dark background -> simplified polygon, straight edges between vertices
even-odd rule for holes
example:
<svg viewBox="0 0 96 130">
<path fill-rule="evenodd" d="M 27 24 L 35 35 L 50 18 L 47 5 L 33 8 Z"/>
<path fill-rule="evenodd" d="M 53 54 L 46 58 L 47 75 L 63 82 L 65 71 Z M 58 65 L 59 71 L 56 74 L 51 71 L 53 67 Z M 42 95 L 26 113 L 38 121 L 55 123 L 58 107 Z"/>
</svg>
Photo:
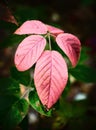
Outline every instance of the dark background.
<svg viewBox="0 0 96 130">
<path fill-rule="evenodd" d="M 96 68 L 96 0 L 0 0 L 0 22 L 10 22 L 14 24 L 13 29 L 7 28 L 1 24 L 0 25 L 0 43 L 2 43 L 8 36 L 14 32 L 17 27 L 17 25 L 20 26 L 23 22 L 27 20 L 34 19 L 40 20 L 48 24 L 54 25 L 61 28 L 66 32 L 71 33 L 79 37 L 80 40 L 83 47 L 84 46 L 88 47 L 92 50 L 88 53 L 89 58 L 90 56 L 88 63 L 91 67 Z M 91 89 L 85 89 L 84 84 L 80 82 L 76 81 L 76 83 L 74 83 L 72 88 L 71 88 L 69 97 L 70 97 L 74 96 L 75 90 L 79 88 L 79 90 L 85 92 L 83 93 L 88 93 L 89 102 L 88 102 L 91 106 L 95 106 L 94 111 L 93 109 L 89 109 L 83 117 L 77 118 L 73 118 L 64 122 L 64 118 L 62 121 L 58 119 L 58 122 L 61 123 L 59 128 L 57 129 L 61 130 L 75 130 L 79 129 L 90 130 L 95 130 L 96 128 L 96 84 L 91 84 Z M 1 47 L 0 52 L 0 77 L 7 77 L 9 74 L 9 69 L 10 67 L 13 63 L 13 58 L 15 49 L 11 48 L 7 48 L 3 49 Z M 43 117 L 37 114 L 34 110 L 29 110 L 38 115 L 38 121 L 33 124 L 29 125 L 30 124 L 26 124 L 27 117 L 26 116 L 25 120 L 19 125 L 22 126 L 22 130 L 24 130 L 30 127 L 30 130 L 40 130 L 38 129 L 47 130 L 54 130 L 57 128 L 52 127 L 53 124 L 55 119 L 51 118 Z M 11 17 L 13 16 L 14 18 Z M 17 24 L 16 26 L 14 25 Z"/>
</svg>

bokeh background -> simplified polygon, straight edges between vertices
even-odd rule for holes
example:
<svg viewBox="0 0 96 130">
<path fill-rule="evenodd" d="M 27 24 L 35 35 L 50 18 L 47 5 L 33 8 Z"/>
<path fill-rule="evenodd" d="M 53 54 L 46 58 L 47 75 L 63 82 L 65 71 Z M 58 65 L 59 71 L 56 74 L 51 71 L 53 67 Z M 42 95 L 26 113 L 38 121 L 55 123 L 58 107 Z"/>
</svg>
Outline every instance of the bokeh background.
<svg viewBox="0 0 96 130">
<path fill-rule="evenodd" d="M 10 75 L 9 72 L 10 67 L 14 64 L 13 60 L 16 47 L 7 47 L 9 43 L 7 43 L 6 39 L 14 32 L 17 27 L 21 25 L 24 21 L 33 19 L 40 20 L 47 24 L 53 25 L 59 27 L 65 31 L 66 32 L 71 33 L 77 36 L 80 40 L 82 45 L 82 49 L 87 48 L 84 50 L 88 50 L 84 53 L 84 60 L 86 60 L 85 64 L 95 69 L 96 69 L 96 0 L 36 0 L 0 0 L 0 77 L 7 77 Z M 73 99 L 80 100 L 80 102 L 78 102 L 78 107 L 73 104 L 73 108 L 70 104 L 65 105 L 65 107 L 63 106 L 64 111 L 58 112 L 52 117 L 46 117 L 39 114 L 33 109 L 31 107 L 28 114 L 21 124 L 15 129 L 26 130 L 75 130 L 79 129 L 86 130 L 96 130 L 96 83 L 79 81 L 71 77 L 71 85 L 68 96 L 67 97 L 67 102 L 71 102 L 71 105 L 73 100 Z M 3 49 L 2 46 L 6 46 Z M 82 101 L 82 105 L 80 104 Z M 70 107 L 72 107 L 71 111 Z M 73 111 L 77 111 L 76 113 Z M 5 45 L 3 44 L 6 43 Z M 83 71 L 82 74 L 83 76 Z M 86 100 L 87 97 L 87 102 Z"/>
</svg>

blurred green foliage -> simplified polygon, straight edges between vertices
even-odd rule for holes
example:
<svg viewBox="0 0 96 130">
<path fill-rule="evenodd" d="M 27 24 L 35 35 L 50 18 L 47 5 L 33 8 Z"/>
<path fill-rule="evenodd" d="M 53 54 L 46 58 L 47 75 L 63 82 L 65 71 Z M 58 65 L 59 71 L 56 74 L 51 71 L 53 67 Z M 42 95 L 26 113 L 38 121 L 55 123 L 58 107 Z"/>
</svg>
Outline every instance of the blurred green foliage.
<svg viewBox="0 0 96 130">
<path fill-rule="evenodd" d="M 11 78 L 2 78 L 4 79 L 0 79 L 0 105 L 3 107 L 0 107 L 0 123 L 2 126 L 2 123 L 5 130 L 7 129 L 10 130 L 17 126 L 23 119 L 27 113 L 28 111 L 28 106 L 29 106 L 26 100 L 22 98 L 20 98 L 20 92 L 19 83 L 15 80 Z"/>
<path fill-rule="evenodd" d="M 90 59 L 88 52 L 87 54 L 88 48 L 82 46 L 82 49 L 80 59 L 76 68 L 72 68 L 70 67 L 68 71 L 69 73 L 69 81 L 62 95 L 56 105 L 54 105 L 54 108 L 48 111 L 44 108 L 39 99 L 35 89 L 33 81 L 30 85 L 30 80 L 32 80 L 30 74 L 30 70 L 25 72 L 19 72 L 13 65 L 10 69 L 10 78 L 1 78 L 0 81 L 0 123 L 1 127 L 3 125 L 5 130 L 10 130 L 17 126 L 24 118 L 27 114 L 29 109 L 29 105 L 39 113 L 48 117 L 53 115 L 54 120 L 53 127 L 53 128 L 57 129 L 58 128 L 59 129 L 69 121 L 70 123 L 69 128 L 72 129 L 76 130 L 83 129 L 81 125 L 82 122 L 86 124 L 90 122 L 91 122 L 96 125 L 96 119 L 91 117 L 91 118 L 87 117 L 86 114 L 89 108 L 87 99 L 82 101 L 77 101 L 67 102 L 66 98 L 69 92 L 71 84 L 70 81 L 70 75 L 71 75 L 77 80 L 75 81 L 79 81 L 87 83 L 96 83 L 96 70 L 89 66 L 88 66 L 86 62 Z M 24 21 L 32 19 L 36 19 L 41 20 L 45 22 L 50 23 L 51 19 L 47 11 L 47 6 L 43 5 L 38 6 L 34 7 L 24 6 L 19 5 L 17 11 L 16 9 L 14 15 L 19 25 L 20 26 Z M 1 20 L 0 23 L 0 28 L 1 30 L 5 30 L 6 34 L 5 32 L 6 37 L 4 38 L 0 44 L 0 48 L 4 49 L 7 47 L 14 47 L 18 45 L 26 36 L 25 34 L 21 36 L 13 34 L 14 32 L 18 27 L 17 25 Z M 28 99 L 27 101 L 24 95 L 22 97 L 21 92 L 20 84 L 24 85 L 24 87 L 28 86 L 30 90 L 28 94 Z M 54 41 L 52 38 L 52 49 L 55 50 L 59 51 L 63 56 L 67 58 L 66 56 Z M 82 0 L 82 5 L 89 5 L 93 2 L 90 0 Z M 71 18 L 74 22 L 75 17 Z M 68 22 L 65 26 L 69 26 Z M 91 128 L 92 130 L 94 129 L 94 125 L 93 124 L 93 129 Z M 68 29 L 68 27 L 65 28 Z M 56 24 L 59 22 L 55 23 Z M 71 24 L 70 27 L 71 29 Z M 77 123 L 78 125 L 75 124 Z"/>
</svg>

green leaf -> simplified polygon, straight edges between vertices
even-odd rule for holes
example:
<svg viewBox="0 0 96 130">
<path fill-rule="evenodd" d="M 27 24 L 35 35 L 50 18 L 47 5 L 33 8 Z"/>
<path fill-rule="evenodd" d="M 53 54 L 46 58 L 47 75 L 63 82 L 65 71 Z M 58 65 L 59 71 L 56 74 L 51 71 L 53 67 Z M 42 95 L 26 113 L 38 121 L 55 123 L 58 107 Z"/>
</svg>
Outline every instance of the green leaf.
<svg viewBox="0 0 96 130">
<path fill-rule="evenodd" d="M 4 128 L 9 130 L 15 128 L 23 119 L 27 113 L 28 111 L 28 107 L 29 109 L 27 101 L 24 99 L 19 99 L 13 103 L 7 111 L 7 113 L 4 117 L 4 121 L 3 122 Z"/>
<path fill-rule="evenodd" d="M 90 67 L 83 65 L 79 65 L 74 68 L 70 69 L 69 68 L 69 73 L 77 79 L 77 80 L 85 82 L 92 82 L 96 83 L 96 70 Z"/>
<path fill-rule="evenodd" d="M 11 78 L 1 78 L 0 81 L 0 95 L 13 95 L 20 96 L 20 90 L 19 83 L 15 80 Z"/>
<path fill-rule="evenodd" d="M 4 94 L 0 95 L 0 106 L 3 106 L 1 107 L 0 108 L 0 123 L 3 119 L 4 118 L 5 120 L 5 114 L 6 116 L 7 112 L 10 108 L 13 103 L 18 100 L 18 97 L 11 95 L 2 95 Z"/>
<path fill-rule="evenodd" d="M 49 116 L 51 116 L 52 109 L 48 110 L 50 111 L 45 110 L 43 106 L 40 101 L 36 91 L 31 91 L 29 94 L 29 101 L 31 106 L 38 112 L 42 115 Z"/>
<path fill-rule="evenodd" d="M 25 86 L 29 85 L 30 79 L 30 75 L 29 71 L 21 72 L 16 69 L 16 67 L 12 67 L 10 73 L 11 71 L 11 74 L 12 78 L 13 78 L 19 82 L 20 83 L 25 85 Z"/>
<path fill-rule="evenodd" d="M 0 110 L 0 123 L 1 127 L 3 125 L 5 129 L 10 130 L 19 124 L 23 119 L 27 113 L 28 111 L 28 104 L 26 100 L 20 97 L 21 95 L 20 96 L 20 91 L 19 82 L 18 82 L 15 80 L 11 78 L 4 78 L 0 79 L 0 107 L 1 105 Z"/>
<path fill-rule="evenodd" d="M 87 100 L 82 101 L 74 102 L 76 101 L 70 102 L 68 102 L 64 101 L 64 98 L 60 98 L 60 106 L 58 110 L 57 111 L 57 112 L 59 115 L 64 117 L 65 118 L 69 119 L 70 118 L 74 118 L 79 117 L 85 114 L 86 110 L 87 110 L 86 101 Z"/>
<path fill-rule="evenodd" d="M 19 125 L 21 129 L 22 130 L 29 130 L 29 124 L 28 119 L 28 115 L 25 116 L 25 117 Z"/>
<path fill-rule="evenodd" d="M 70 74 L 68 78 L 67 84 L 61 96 L 64 98 L 66 98 L 70 90 Z"/>
<path fill-rule="evenodd" d="M 2 42 L 0 43 L 0 47 L 3 48 L 4 48 L 16 45 L 20 43 L 26 36 L 25 35 L 21 35 L 11 34 L 11 35 L 7 37 L 9 38 L 7 38 Z"/>
<path fill-rule="evenodd" d="M 88 53 L 90 50 L 90 48 L 88 47 L 82 46 L 80 58 L 78 62 L 78 66 L 80 64 L 84 64 L 85 62 L 89 60 L 90 56 L 89 57 Z"/>
</svg>

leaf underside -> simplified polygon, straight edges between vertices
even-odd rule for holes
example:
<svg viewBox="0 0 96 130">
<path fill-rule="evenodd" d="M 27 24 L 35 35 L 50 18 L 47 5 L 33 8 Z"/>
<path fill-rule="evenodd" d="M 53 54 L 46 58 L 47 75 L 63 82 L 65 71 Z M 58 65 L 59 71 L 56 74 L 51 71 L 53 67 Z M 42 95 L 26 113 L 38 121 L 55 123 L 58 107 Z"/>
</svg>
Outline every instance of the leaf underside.
<svg viewBox="0 0 96 130">
<path fill-rule="evenodd" d="M 47 32 L 47 28 L 45 24 L 40 21 L 36 20 L 29 20 L 31 21 L 27 21 L 22 24 L 14 33 L 19 35 L 26 34 L 46 34 Z"/>
<path fill-rule="evenodd" d="M 65 33 L 61 34 L 60 34 L 56 37 L 56 41 L 58 45 L 64 52 L 68 57 L 69 58 L 71 62 L 73 67 L 75 67 L 78 61 L 80 56 L 80 52 L 81 48 L 79 39 L 75 36 L 71 34 Z"/>
<path fill-rule="evenodd" d="M 49 32 L 57 36 L 58 34 L 63 33 L 64 33 L 64 31 L 60 29 L 50 25 L 46 25 L 48 29 Z"/>
<path fill-rule="evenodd" d="M 18 70 L 20 71 L 24 71 L 30 68 L 38 59 L 42 53 L 45 47 L 46 43 L 45 37 L 44 39 L 42 36 L 38 35 L 32 35 L 30 36 L 29 36 L 22 41 L 19 45 L 15 54 L 15 64 Z"/>
</svg>

